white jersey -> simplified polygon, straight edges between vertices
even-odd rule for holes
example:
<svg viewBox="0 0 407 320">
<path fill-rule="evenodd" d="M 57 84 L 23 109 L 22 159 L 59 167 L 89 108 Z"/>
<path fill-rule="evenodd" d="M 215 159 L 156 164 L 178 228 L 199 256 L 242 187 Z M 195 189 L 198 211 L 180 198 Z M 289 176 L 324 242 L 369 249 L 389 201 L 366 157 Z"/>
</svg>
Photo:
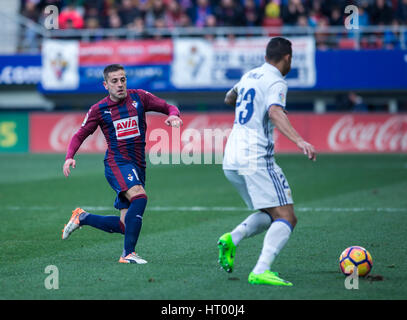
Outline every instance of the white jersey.
<svg viewBox="0 0 407 320">
<path fill-rule="evenodd" d="M 267 168 L 274 163 L 274 141 L 273 137 L 274 125 L 269 119 L 268 110 L 271 105 L 278 105 L 285 109 L 286 105 L 287 83 L 279 70 L 269 63 L 264 63 L 263 65 L 250 71 L 243 75 L 239 82 L 234 86 L 234 90 L 238 93 L 236 104 L 234 124 L 226 145 L 223 163 L 223 169 L 230 170 L 255 170 L 258 168 Z"/>
</svg>

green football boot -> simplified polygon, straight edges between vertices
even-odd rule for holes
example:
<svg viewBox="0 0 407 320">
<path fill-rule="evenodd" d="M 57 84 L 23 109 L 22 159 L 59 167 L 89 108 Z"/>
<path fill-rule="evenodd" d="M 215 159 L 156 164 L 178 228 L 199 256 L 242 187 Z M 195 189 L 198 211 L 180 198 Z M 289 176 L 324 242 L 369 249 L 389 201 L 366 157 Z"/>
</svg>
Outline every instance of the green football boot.
<svg viewBox="0 0 407 320">
<path fill-rule="evenodd" d="M 252 272 L 249 274 L 248 281 L 251 284 L 262 284 L 266 285 L 285 286 L 292 286 L 294 285 L 290 282 L 280 278 L 277 272 L 273 272 L 267 269 L 264 273 L 260 274 L 255 274 Z"/>
<path fill-rule="evenodd" d="M 229 233 L 224 233 L 219 239 L 217 243 L 219 250 L 219 259 L 218 261 L 222 268 L 227 272 L 231 273 L 233 270 L 236 247 L 232 240 L 231 234 Z"/>
</svg>

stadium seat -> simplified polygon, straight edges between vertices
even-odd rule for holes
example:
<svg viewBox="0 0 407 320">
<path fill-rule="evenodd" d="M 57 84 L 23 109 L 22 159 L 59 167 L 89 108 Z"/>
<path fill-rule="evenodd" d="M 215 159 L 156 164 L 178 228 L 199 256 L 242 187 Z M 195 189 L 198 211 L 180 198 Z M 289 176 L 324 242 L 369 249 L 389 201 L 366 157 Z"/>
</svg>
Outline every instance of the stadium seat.
<svg viewBox="0 0 407 320">
<path fill-rule="evenodd" d="M 278 31 L 276 32 L 274 32 L 268 33 L 268 36 L 273 37 L 271 36 L 276 36 L 281 35 L 280 29 L 283 25 L 283 22 L 281 18 L 273 18 L 265 17 L 263 20 L 263 24 L 262 22 L 263 27 L 276 27 Z"/>
<path fill-rule="evenodd" d="M 338 43 L 338 47 L 341 49 L 356 49 L 356 41 L 353 39 L 345 38 L 341 38 Z"/>
</svg>

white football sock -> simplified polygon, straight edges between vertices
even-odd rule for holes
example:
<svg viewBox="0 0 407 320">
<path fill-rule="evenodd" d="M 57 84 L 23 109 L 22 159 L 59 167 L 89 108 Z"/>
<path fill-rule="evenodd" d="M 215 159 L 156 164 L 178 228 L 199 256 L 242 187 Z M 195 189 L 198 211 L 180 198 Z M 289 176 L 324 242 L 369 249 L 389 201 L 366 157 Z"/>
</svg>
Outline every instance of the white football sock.
<svg viewBox="0 0 407 320">
<path fill-rule="evenodd" d="M 264 239 L 262 251 L 257 263 L 252 272 L 259 275 L 269 269 L 275 258 L 287 242 L 291 234 L 292 230 L 287 221 L 280 219 L 278 219 L 272 223 L 268 231 L 267 231 Z"/>
<path fill-rule="evenodd" d="M 268 214 L 261 212 L 257 212 L 250 215 L 231 232 L 232 240 L 236 246 L 243 238 L 247 238 L 253 236 L 262 232 L 266 230 L 270 227 L 272 221 L 270 216 Z"/>
</svg>

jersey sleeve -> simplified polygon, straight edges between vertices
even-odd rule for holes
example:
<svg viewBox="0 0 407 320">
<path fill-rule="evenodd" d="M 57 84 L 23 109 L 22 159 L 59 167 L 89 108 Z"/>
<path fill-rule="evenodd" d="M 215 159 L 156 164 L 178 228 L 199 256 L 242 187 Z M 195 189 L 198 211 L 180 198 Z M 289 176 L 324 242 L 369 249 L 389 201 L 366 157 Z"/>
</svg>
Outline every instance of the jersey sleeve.
<svg viewBox="0 0 407 320">
<path fill-rule="evenodd" d="M 170 116 L 171 115 L 180 116 L 180 112 L 178 108 L 176 106 L 168 104 L 165 100 L 161 99 L 147 91 L 143 90 L 140 90 L 142 94 L 142 97 L 145 108 L 145 112 L 152 111 L 159 112 Z"/>
<path fill-rule="evenodd" d="M 99 118 L 96 111 L 94 107 L 92 107 L 88 111 L 80 128 L 74 135 L 71 139 L 67 150 L 66 159 L 73 158 L 76 153 L 81 145 L 88 136 L 94 133 L 97 128 L 99 124 Z"/>
<path fill-rule="evenodd" d="M 271 105 L 276 105 L 282 107 L 285 111 L 286 109 L 286 97 L 288 88 L 286 83 L 279 81 L 271 86 L 268 91 L 266 99 L 266 106 L 267 110 L 269 109 Z"/>
</svg>

